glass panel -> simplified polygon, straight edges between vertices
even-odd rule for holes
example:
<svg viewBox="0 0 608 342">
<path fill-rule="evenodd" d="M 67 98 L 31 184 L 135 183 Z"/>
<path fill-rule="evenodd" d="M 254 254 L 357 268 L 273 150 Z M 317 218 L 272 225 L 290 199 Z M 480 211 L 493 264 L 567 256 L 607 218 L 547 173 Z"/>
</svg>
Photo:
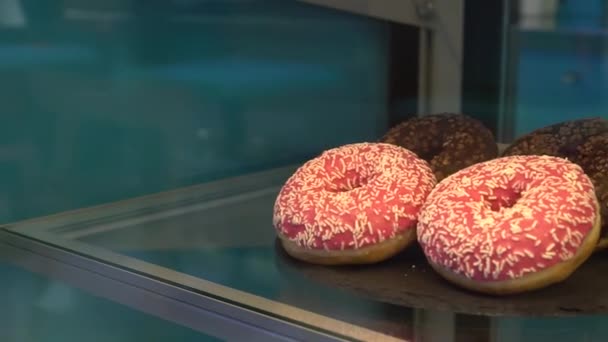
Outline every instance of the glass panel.
<svg viewBox="0 0 608 342">
<path fill-rule="evenodd" d="M 511 317 L 498 320 L 497 328 L 496 341 L 500 342 L 507 341 L 520 341 L 524 342 L 533 341 L 546 342 L 553 341 L 557 342 L 578 340 L 576 341 L 588 341 L 597 342 L 604 341 L 608 333 L 607 329 L 608 317 L 604 316 L 593 316 L 583 315 L 583 316 L 571 318 L 532 318 L 524 319 Z"/>
<path fill-rule="evenodd" d="M 8 265 L 0 265 L 0 270 L 3 280 L 0 284 L 0 291 L 3 305 L 0 311 L 0 341 L 47 341 L 51 342 L 68 341 L 156 341 L 167 340 L 215 342 L 220 340 L 171 323 L 101 298 L 95 297 L 61 282 L 51 280 Z"/>
<path fill-rule="evenodd" d="M 598 0 L 579 4 L 575 1 L 538 1 L 522 2 L 512 10 L 516 13 L 508 25 L 507 66 L 503 88 L 506 93 L 506 102 L 504 110 L 507 118 L 508 139 L 521 136 L 536 129 L 560 122 L 594 116 L 608 118 L 608 103 L 605 96 L 607 80 L 606 61 L 606 1 Z"/>
<path fill-rule="evenodd" d="M 104 224 L 112 229 L 103 233 L 104 228 L 92 226 L 89 234 L 77 231 L 70 232 L 71 236 L 81 236 L 79 240 L 129 256 L 249 293 L 294 306 L 327 316 L 405 338 L 412 337 L 413 311 L 363 298 L 311 281 L 292 268 L 275 246 L 275 236 L 271 226 L 272 218 L 271 210 L 278 191 L 272 188 L 257 194 L 248 194 L 226 198 L 222 197 L 226 204 L 216 205 L 212 202 L 199 202 L 186 206 L 179 206 L 179 211 L 155 211 L 153 216 L 134 216 L 128 222 L 110 221 Z"/>
</svg>

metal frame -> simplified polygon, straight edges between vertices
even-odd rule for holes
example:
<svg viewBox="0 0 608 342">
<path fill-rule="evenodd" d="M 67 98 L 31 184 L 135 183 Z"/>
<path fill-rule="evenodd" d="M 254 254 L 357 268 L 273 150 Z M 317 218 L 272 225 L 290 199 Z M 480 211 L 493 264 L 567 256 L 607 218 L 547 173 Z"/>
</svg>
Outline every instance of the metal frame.
<svg viewBox="0 0 608 342">
<path fill-rule="evenodd" d="M 419 58 L 420 63 L 419 72 L 419 115 L 423 115 L 442 112 L 461 112 L 464 18 L 464 0 L 298 0 L 305 3 L 322 6 L 382 20 L 420 27 Z"/>
<path fill-rule="evenodd" d="M 103 297 L 152 315 L 157 316 L 194 329 L 215 337 L 236 340 L 269 341 L 290 340 L 290 337 L 279 334 L 248 324 L 241 322 L 234 318 L 224 316 L 217 312 L 212 311 L 209 307 L 218 304 L 212 298 L 205 298 L 211 303 L 205 303 L 203 307 L 198 303 L 179 301 L 162 295 L 147 288 L 140 288 L 136 284 L 124 281 L 125 276 L 120 274 L 120 270 L 112 270 L 111 266 L 102 264 L 98 266 L 96 271 L 91 270 L 90 265 L 95 262 L 90 259 L 75 255 L 71 253 L 16 236 L 11 236 L 6 232 L 0 232 L 0 258 L 32 272 L 65 282 L 98 296 Z M 147 278 L 146 285 L 155 281 Z M 132 277 L 144 278 L 133 273 Z M 292 334 L 298 329 L 290 329 Z M 135 279 L 141 282 L 145 279 Z"/>
<path fill-rule="evenodd" d="M 426 56 L 429 62 L 427 67 L 429 92 L 421 100 L 428 102 L 428 110 L 421 113 L 461 112 L 463 48 L 464 20 L 464 0 L 439 0 L 434 2 L 436 11 L 433 17 L 434 27 L 430 30 L 422 30 L 420 34 L 426 34 L 429 42 L 427 48 L 422 47 L 420 51 L 428 51 Z"/>
<path fill-rule="evenodd" d="M 7 231 L 0 231 L 0 258 L 30 271 L 63 281 L 86 291 L 147 313 L 222 339 L 256 341 L 324 341 L 367 340 L 398 341 L 389 336 L 277 302 L 265 299 L 171 270 L 73 241 L 69 241 L 47 233 L 38 234 L 42 242 Z M 171 283 L 171 279 L 178 280 L 179 284 Z"/>
<path fill-rule="evenodd" d="M 72 239 L 121 227 L 111 224 L 119 219 L 123 221 L 146 214 L 153 215 L 158 212 L 176 210 L 183 212 L 193 205 L 199 207 L 201 202 L 205 202 L 205 206 L 212 206 L 244 197 L 253 196 L 279 186 L 296 170 L 299 165 L 293 165 L 256 173 L 229 178 L 193 186 L 173 190 L 93 207 L 63 212 L 39 218 L 35 218 L 6 225 L 5 229 L 21 234 L 36 237 L 35 235 L 44 232 L 68 239 Z"/>
<path fill-rule="evenodd" d="M 512 70 L 516 70 L 518 62 L 517 51 L 511 48 L 518 45 L 518 35 L 511 34 L 511 15 L 503 17 L 502 28 L 503 32 L 502 39 L 503 61 L 501 65 L 501 71 L 500 76 L 503 86 L 500 93 L 500 103 L 499 107 L 497 141 L 504 143 L 509 143 L 513 141 L 515 128 L 514 116 L 516 99 L 516 92 L 515 88 L 516 84 L 516 75 L 508 72 Z M 512 0 L 503 0 L 503 12 L 509 13 L 513 5 Z"/>
<path fill-rule="evenodd" d="M 269 191 L 277 192 L 278 188 L 297 166 L 290 166 L 260 173 L 232 178 L 101 206 L 20 222 L 6 227 L 0 231 L 0 258 L 37 273 L 62 280 L 90 292 L 162 318 L 223 339 L 260 341 L 289 340 L 339 341 L 344 340 L 371 340 L 394 341 L 398 340 L 387 335 L 218 284 L 91 245 L 74 239 L 125 227 L 124 223 L 151 220 L 222 205 L 232 202 L 267 195 Z"/>
</svg>

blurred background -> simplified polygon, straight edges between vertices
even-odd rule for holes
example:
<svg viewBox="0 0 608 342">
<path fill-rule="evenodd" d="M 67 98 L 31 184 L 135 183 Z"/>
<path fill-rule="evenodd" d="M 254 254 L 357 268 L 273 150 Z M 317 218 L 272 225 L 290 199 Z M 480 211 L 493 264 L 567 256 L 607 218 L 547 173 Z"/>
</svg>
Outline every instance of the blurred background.
<svg viewBox="0 0 608 342">
<path fill-rule="evenodd" d="M 8 222 L 299 162 L 327 148 L 350 142 L 377 139 L 387 128 L 418 113 L 419 29 L 409 26 L 292 1 L 264 0 L 151 0 L 69 0 L 46 2 L 30 0 L 0 0 L 0 102 L 3 120 L 0 129 L 0 222 Z M 606 1 L 559 0 L 493 1 L 471 0 L 465 3 L 462 73 L 462 111 L 483 121 L 503 143 L 546 124 L 587 116 L 604 116 L 608 106 L 606 42 Z"/>
</svg>

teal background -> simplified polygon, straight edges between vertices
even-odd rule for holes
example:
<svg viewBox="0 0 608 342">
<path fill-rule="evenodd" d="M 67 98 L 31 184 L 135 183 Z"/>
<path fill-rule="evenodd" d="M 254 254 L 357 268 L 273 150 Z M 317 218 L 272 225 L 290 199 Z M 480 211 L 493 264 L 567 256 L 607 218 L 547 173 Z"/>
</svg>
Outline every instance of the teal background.
<svg viewBox="0 0 608 342">
<path fill-rule="evenodd" d="M 0 0 L 0 222 L 4 223 L 122 199 L 300 162 L 324 149 L 350 142 L 374 139 L 386 129 L 387 40 L 385 24 L 289 1 L 142 1 L 114 0 L 18 1 Z M 0 265 L 0 341 L 208 341 L 207 337 L 7 265 Z M 225 266 L 231 262 L 223 259 L 217 262 Z"/>
<path fill-rule="evenodd" d="M 386 24 L 290 1 L 74 1 L 59 2 L 19 1 L 25 24 L 0 27 L 0 100 L 3 122 L 0 126 L 0 223 L 136 196 L 302 161 L 327 148 L 351 142 L 375 139 L 386 129 L 387 39 Z"/>
<path fill-rule="evenodd" d="M 605 30 L 560 28 L 556 30 L 542 31 L 533 31 L 514 28 L 512 32 L 513 46 L 512 52 L 516 59 L 512 72 L 515 78 L 515 91 L 510 101 L 514 101 L 514 131 L 516 137 L 530 132 L 535 129 L 560 122 L 586 117 L 601 117 L 608 118 L 608 97 L 604 95 L 608 92 L 608 60 L 605 54 L 608 37 Z"/>
</svg>

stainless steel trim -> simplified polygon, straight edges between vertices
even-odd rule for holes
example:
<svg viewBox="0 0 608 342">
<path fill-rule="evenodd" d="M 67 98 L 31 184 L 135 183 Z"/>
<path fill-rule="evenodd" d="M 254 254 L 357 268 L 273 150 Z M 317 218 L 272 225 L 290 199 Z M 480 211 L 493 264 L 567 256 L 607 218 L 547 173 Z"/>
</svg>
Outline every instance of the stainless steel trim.
<svg viewBox="0 0 608 342">
<path fill-rule="evenodd" d="M 62 235 L 73 233 L 73 230 L 82 230 L 84 225 L 100 224 L 105 221 L 113 221 L 143 214 L 142 210 L 154 212 L 172 207 L 184 206 L 195 201 L 211 201 L 231 196 L 236 196 L 257 191 L 263 191 L 276 186 L 281 186 L 284 182 L 301 164 L 297 164 L 265 171 L 220 180 L 202 184 L 110 203 L 92 207 L 63 212 L 52 215 L 7 224 L 4 228 L 11 231 L 15 231 L 26 235 L 42 231 L 47 231 Z"/>
<path fill-rule="evenodd" d="M 416 342 L 420 341 L 429 342 L 454 342 L 455 338 L 455 315 L 450 312 L 443 312 L 428 310 L 417 309 L 415 312 L 415 326 L 414 333 Z"/>
<path fill-rule="evenodd" d="M 245 197 L 259 196 L 275 190 L 294 172 L 298 165 L 285 167 L 237 177 L 95 207 L 19 222 L 6 227 L 7 232 L 0 232 L 0 240 L 30 251 L 38 255 L 76 268 L 82 271 L 105 276 L 123 283 L 179 301 L 224 314 L 231 319 L 256 325 L 260 322 L 265 328 L 290 336 L 292 330 L 298 331 L 290 322 L 353 339 L 369 339 L 397 340 L 383 334 L 250 294 L 106 250 L 70 238 L 81 237 L 104 230 L 124 228 L 124 221 L 148 219 L 155 215 L 169 215 L 197 209 L 202 205 L 209 206 L 221 204 L 227 201 L 241 200 Z"/>
<path fill-rule="evenodd" d="M 507 14 L 503 16 L 502 29 L 503 30 L 501 47 L 503 52 L 502 54 L 500 80 L 502 85 L 500 93 L 497 140 L 502 143 L 511 143 L 514 138 L 515 131 L 516 81 L 516 73 L 514 73 L 517 67 L 517 51 L 512 48 L 516 46 L 516 39 L 517 35 L 512 35 L 511 24 L 511 10 L 512 4 L 510 0 L 503 0 L 503 12 Z"/>
<path fill-rule="evenodd" d="M 462 108 L 462 78 L 464 23 L 464 6 L 465 0 L 437 0 L 433 1 L 407 0 L 298 0 L 306 3 L 335 9 L 372 18 L 403 24 L 416 26 L 421 29 L 419 48 L 420 63 L 419 82 L 419 115 L 446 112 L 460 112 Z M 426 6 L 428 10 L 421 12 L 419 6 Z"/>
<path fill-rule="evenodd" d="M 419 30 L 419 44 L 418 57 L 419 63 L 418 74 L 418 111 L 419 115 L 430 113 L 430 70 L 429 59 L 431 55 L 430 37 L 431 35 L 429 30 Z"/>
<path fill-rule="evenodd" d="M 67 281 L 121 303 L 203 332 L 234 334 L 242 332 L 210 329 L 200 315 L 211 313 L 226 320 L 223 324 L 231 324 L 228 330 L 244 329 L 237 322 L 269 332 L 258 336 L 267 336 L 308 341 L 336 341 L 341 340 L 382 341 L 402 341 L 393 337 L 377 332 L 230 288 L 165 268 L 74 241 L 66 240 L 49 233 L 41 232 L 34 237 L 42 242 L 7 231 L 0 231 L 0 242 L 23 252 L 19 256 L 11 256 L 11 261 L 22 267 Z M 257 333 L 251 328 L 247 328 L 248 333 Z"/>
<path fill-rule="evenodd" d="M 435 4 L 436 14 L 433 21 L 435 29 L 430 31 L 430 51 L 427 55 L 429 59 L 428 64 L 430 76 L 429 83 L 430 88 L 428 95 L 429 113 L 452 112 L 460 112 L 462 98 L 462 76 L 464 32 L 464 0 L 437 0 Z"/>
<path fill-rule="evenodd" d="M 413 0 L 298 0 L 306 3 L 348 12 L 355 14 L 367 16 L 378 19 L 410 25 L 416 26 L 422 28 L 428 28 L 433 26 L 433 22 L 420 17 L 416 7 L 417 3 Z"/>
<path fill-rule="evenodd" d="M 91 291 L 109 291 L 104 296 L 117 301 L 126 300 L 126 305 L 138 305 L 118 295 L 112 297 L 112 293 L 128 285 L 163 298 L 157 301 L 164 303 L 153 307 L 143 306 L 142 310 L 157 310 L 156 315 L 196 328 L 205 329 L 196 322 L 183 322 L 177 315 L 182 310 L 194 310 L 176 305 L 175 312 L 169 315 L 163 309 L 167 301 L 175 301 L 193 306 L 200 310 L 206 310 L 239 322 L 256 326 L 283 336 L 318 340 L 322 337 L 327 340 L 336 340 L 331 334 L 354 340 L 379 340 L 395 341 L 399 340 L 389 336 L 288 305 L 240 291 L 195 277 L 106 250 L 71 238 L 97 233 L 101 226 L 104 230 L 123 228 L 121 221 L 132 221 L 160 214 L 169 215 L 197 209 L 202 205 L 209 206 L 221 204 L 227 201 L 242 200 L 244 196 L 260 196 L 276 190 L 291 175 L 298 166 L 291 166 L 223 180 L 85 209 L 15 223 L 0 231 L 0 241 L 25 251 L 42 260 L 41 264 L 53 262 L 73 273 L 60 273 L 65 280 L 82 277 L 88 279 L 83 285 L 100 281 L 99 276 L 114 281 L 117 290 L 91 288 Z"/>
<path fill-rule="evenodd" d="M 174 300 L 145 289 L 139 288 L 102 275 L 61 262 L 51 258 L 39 255 L 29 250 L 17 247 L 2 241 L 0 245 L 0 259 L 32 272 L 44 275 L 52 279 L 59 280 L 86 291 L 94 295 L 106 298 L 148 314 L 159 317 L 221 339 L 248 341 L 293 341 L 293 339 L 286 336 L 282 336 L 261 328 L 232 319 L 198 306 Z"/>
<path fill-rule="evenodd" d="M 435 5 L 435 1 L 433 0 L 414 0 L 415 2 L 415 7 L 418 17 L 424 20 L 429 20 L 433 18 L 436 14 Z"/>
<path fill-rule="evenodd" d="M 68 239 L 80 239 L 88 236 L 120 229 L 126 228 L 130 226 L 139 225 L 153 221 L 181 215 L 196 211 L 214 208 L 233 203 L 276 193 L 280 190 L 280 187 L 271 187 L 234 196 L 227 197 L 186 206 L 181 206 L 141 216 L 114 221 L 106 224 L 94 225 L 88 228 L 64 232 L 60 232 L 61 236 Z"/>
</svg>

